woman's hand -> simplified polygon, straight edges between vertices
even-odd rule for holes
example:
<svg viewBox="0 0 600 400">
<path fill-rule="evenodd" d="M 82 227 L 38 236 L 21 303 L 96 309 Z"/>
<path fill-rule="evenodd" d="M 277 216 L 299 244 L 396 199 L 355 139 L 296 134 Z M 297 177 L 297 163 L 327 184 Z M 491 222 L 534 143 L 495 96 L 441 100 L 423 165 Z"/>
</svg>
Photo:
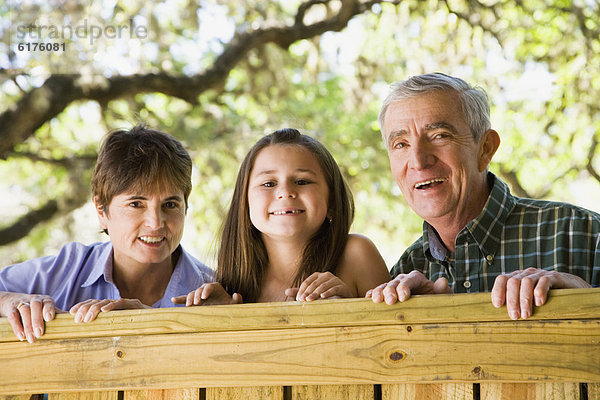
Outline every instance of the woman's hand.
<svg viewBox="0 0 600 400">
<path fill-rule="evenodd" d="M 285 294 L 290 297 L 295 297 L 297 301 L 311 301 L 319 299 L 334 298 L 347 298 L 356 297 L 356 294 L 339 278 L 330 272 L 315 272 L 303 281 L 299 288 L 290 288 L 286 289 Z"/>
<path fill-rule="evenodd" d="M 152 307 L 143 304 L 139 299 L 129 299 L 121 298 L 119 299 L 101 299 L 103 300 L 93 299 L 88 300 L 75 304 L 69 311 L 71 315 L 74 315 L 74 319 L 76 323 L 83 322 L 89 322 L 94 320 L 100 312 L 105 312 L 114 310 L 135 309 L 147 309 Z"/>
<path fill-rule="evenodd" d="M 45 333 L 44 321 L 50 321 L 54 319 L 56 313 L 62 313 L 65 312 L 55 307 L 54 301 L 50 296 L 42 295 L 35 295 L 7 292 L 0 292 L 0 316 L 7 317 L 15 335 L 21 341 L 26 340 L 31 344 Z"/>
<path fill-rule="evenodd" d="M 171 299 L 174 304 L 185 304 L 187 307 L 201 305 L 218 305 L 239 304 L 244 303 L 241 294 L 235 293 L 231 297 L 220 283 L 212 282 L 214 283 L 206 283 L 195 290 L 185 295 L 174 297 Z"/>
</svg>

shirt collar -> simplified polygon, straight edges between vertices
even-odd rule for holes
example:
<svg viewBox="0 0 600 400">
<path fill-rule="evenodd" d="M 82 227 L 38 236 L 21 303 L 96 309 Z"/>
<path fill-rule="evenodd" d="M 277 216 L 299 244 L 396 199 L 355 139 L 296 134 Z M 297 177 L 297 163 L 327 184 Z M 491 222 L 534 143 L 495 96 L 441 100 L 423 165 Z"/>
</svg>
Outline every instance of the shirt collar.
<svg viewBox="0 0 600 400">
<path fill-rule="evenodd" d="M 111 242 L 105 242 L 94 248 L 87 260 L 83 263 L 93 262 L 90 273 L 88 277 L 81 287 L 88 287 L 92 285 L 103 276 L 106 282 L 113 283 L 112 279 L 113 263 L 113 248 Z"/>
<path fill-rule="evenodd" d="M 488 184 L 491 186 L 491 191 L 487 201 L 480 215 L 466 225 L 459 235 L 467 230 L 478 244 L 483 254 L 494 256 L 500 244 L 500 236 L 506 219 L 516 204 L 516 199 L 510 193 L 508 186 L 491 172 L 487 173 Z M 449 252 L 440 239 L 435 229 L 424 220 L 423 227 L 423 251 L 428 257 L 432 257 L 438 260 L 445 260 Z"/>
<path fill-rule="evenodd" d="M 510 194 L 508 186 L 493 174 L 488 171 L 488 181 L 492 187 L 490 195 L 480 215 L 468 224 L 465 229 L 469 231 L 478 244 L 483 254 L 494 256 L 500 245 L 501 235 L 507 218 L 512 211 L 516 204 L 516 198 Z"/>
</svg>

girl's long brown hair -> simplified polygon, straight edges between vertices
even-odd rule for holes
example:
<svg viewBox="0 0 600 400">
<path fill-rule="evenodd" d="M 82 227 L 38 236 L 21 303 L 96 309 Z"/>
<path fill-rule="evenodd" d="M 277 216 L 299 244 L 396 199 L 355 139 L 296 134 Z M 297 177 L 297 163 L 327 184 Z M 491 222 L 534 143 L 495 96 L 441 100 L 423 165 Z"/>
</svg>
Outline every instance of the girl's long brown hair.
<svg viewBox="0 0 600 400">
<path fill-rule="evenodd" d="M 293 129 L 281 129 L 263 137 L 251 148 L 240 166 L 230 207 L 224 223 L 218 257 L 217 279 L 230 294 L 236 292 L 242 294 L 244 302 L 256 302 L 260 294 L 262 280 L 268 265 L 268 255 L 259 231 L 252 225 L 249 214 L 248 195 L 249 178 L 257 155 L 264 148 L 273 145 L 294 145 L 304 147 L 316 157 L 323 172 L 329 189 L 328 216 L 317 233 L 306 244 L 298 271 L 292 285 L 296 287 L 313 272 L 335 272 L 337 266 L 345 248 L 354 214 L 354 206 L 352 194 L 342 175 L 336 162 L 327 149 L 318 141 Z"/>
</svg>

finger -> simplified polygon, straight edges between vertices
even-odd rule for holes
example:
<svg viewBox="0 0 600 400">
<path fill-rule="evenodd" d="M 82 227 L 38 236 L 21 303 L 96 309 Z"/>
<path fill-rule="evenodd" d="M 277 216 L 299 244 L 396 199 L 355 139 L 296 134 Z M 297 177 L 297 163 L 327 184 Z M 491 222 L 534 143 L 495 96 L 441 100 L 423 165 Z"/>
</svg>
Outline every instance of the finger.
<svg viewBox="0 0 600 400">
<path fill-rule="evenodd" d="M 202 300 L 207 298 L 207 296 L 203 293 L 208 289 L 203 285 L 199 288 L 198 288 L 193 292 L 194 294 L 192 301 L 192 305 L 199 305 L 202 301 Z"/>
<path fill-rule="evenodd" d="M 48 322 L 54 319 L 56 314 L 56 309 L 55 304 L 53 299 L 49 298 L 45 298 L 43 301 L 43 310 L 42 310 L 44 321 Z"/>
<path fill-rule="evenodd" d="M 538 281 L 535 287 L 534 292 L 534 298 L 536 306 L 540 306 L 546 303 L 547 299 L 547 294 L 551 287 L 553 287 L 553 283 L 552 279 L 548 276 L 542 276 Z"/>
<path fill-rule="evenodd" d="M 494 307 L 499 308 L 503 306 L 505 302 L 506 298 L 506 287 L 508 279 L 507 275 L 500 275 L 496 277 L 491 293 L 491 297 L 492 303 Z"/>
<path fill-rule="evenodd" d="M 101 311 L 101 307 L 102 307 L 110 303 L 110 302 L 119 303 L 119 301 L 104 299 L 106 300 L 96 301 L 89 307 L 87 312 L 83 320 L 85 323 L 93 321 Z"/>
<path fill-rule="evenodd" d="M 30 300 L 30 311 L 31 319 L 32 331 L 35 337 L 38 338 L 42 336 L 44 332 L 43 309 L 43 304 L 41 300 L 37 299 Z"/>
<path fill-rule="evenodd" d="M 384 283 L 371 290 L 371 297 L 374 303 L 379 303 L 383 301 L 384 299 L 383 291 L 384 289 L 387 285 L 387 283 Z"/>
<path fill-rule="evenodd" d="M 30 306 L 28 303 L 24 303 L 17 307 L 18 309 L 26 338 L 29 343 L 35 343 L 35 337 L 33 331 L 31 320 L 31 313 Z"/>
<path fill-rule="evenodd" d="M 77 323 L 84 322 L 85 316 L 87 315 L 89 308 L 98 300 L 94 299 L 90 299 L 80 303 L 80 307 L 78 308 L 74 318 L 74 321 Z"/>
<path fill-rule="evenodd" d="M 520 289 L 521 279 L 514 277 L 508 279 L 506 287 L 506 301 L 507 309 L 509 317 L 513 320 L 517 320 L 520 315 Z"/>
<path fill-rule="evenodd" d="M 299 290 L 299 288 L 289 288 L 284 291 L 284 292 L 287 297 L 290 297 L 294 298 L 296 297 Z"/>
<path fill-rule="evenodd" d="M 25 333 L 24 328 L 21 321 L 21 316 L 19 310 L 14 307 L 13 310 L 6 316 L 12 328 L 14 333 L 18 340 L 23 341 L 27 339 Z"/>
<path fill-rule="evenodd" d="M 100 312 L 106 312 L 114 310 L 122 309 L 126 309 L 130 307 L 127 306 L 127 299 L 126 299 L 120 298 L 122 299 L 115 300 L 111 300 L 107 299 L 102 302 L 97 304 L 100 310 Z"/>
<path fill-rule="evenodd" d="M 313 273 L 301 283 L 296 298 L 297 301 L 302 301 L 305 299 L 307 292 L 308 287 L 315 281 L 319 278 L 319 273 Z"/>
<path fill-rule="evenodd" d="M 174 304 L 184 304 L 186 303 L 187 295 L 180 295 L 182 296 L 172 297 L 171 300 Z"/>
<path fill-rule="evenodd" d="M 308 292 L 306 299 L 308 301 L 312 301 L 322 297 L 325 292 L 332 288 L 339 286 L 341 282 L 335 277 L 332 279 L 328 279 L 318 284 L 316 282 L 311 285 L 314 289 Z"/>
<path fill-rule="evenodd" d="M 398 295 L 396 289 L 399 284 L 399 282 L 395 281 L 391 281 L 383 288 L 382 293 L 385 303 L 389 305 L 396 303 L 398 300 Z"/>
<path fill-rule="evenodd" d="M 348 295 L 348 293 L 344 293 L 345 286 L 342 282 L 331 287 L 320 294 L 321 299 L 331 298 L 335 297 L 336 298 L 346 298 Z"/>
<path fill-rule="evenodd" d="M 373 289 L 369 289 L 365 294 L 365 298 L 370 298 L 372 297 Z"/>
<path fill-rule="evenodd" d="M 189 307 L 193 305 L 196 292 L 196 290 L 191 292 L 186 296 L 186 304 L 185 302 L 186 307 Z"/>
<path fill-rule="evenodd" d="M 537 278 L 535 275 L 531 275 L 525 277 L 521 279 L 519 300 L 520 310 L 520 315 L 522 319 L 527 319 L 532 315 L 533 297 L 534 288 L 537 282 Z"/>
<path fill-rule="evenodd" d="M 452 293 L 452 289 L 449 286 L 448 281 L 446 278 L 442 277 L 436 280 L 433 285 L 433 292 L 437 294 L 445 294 Z"/>
<path fill-rule="evenodd" d="M 243 299 L 241 294 L 239 293 L 234 293 L 232 297 L 232 304 L 241 304 L 243 303 Z"/>
<path fill-rule="evenodd" d="M 203 285 L 200 298 L 201 300 L 205 300 L 209 298 L 214 293 L 219 290 L 220 286 L 221 285 L 210 284 L 205 286 Z M 200 303 L 195 303 L 198 304 Z"/>
</svg>

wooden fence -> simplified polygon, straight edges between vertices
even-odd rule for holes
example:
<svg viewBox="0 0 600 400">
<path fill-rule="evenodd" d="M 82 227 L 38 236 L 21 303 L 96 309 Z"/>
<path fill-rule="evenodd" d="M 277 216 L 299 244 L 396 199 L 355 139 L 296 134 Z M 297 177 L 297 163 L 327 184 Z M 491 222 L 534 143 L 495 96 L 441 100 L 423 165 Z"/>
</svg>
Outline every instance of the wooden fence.
<svg viewBox="0 0 600 400">
<path fill-rule="evenodd" d="M 296 302 L 109 312 L 101 315 L 93 323 L 75 324 L 70 315 L 60 315 L 47 325 L 47 333 L 34 344 L 17 341 L 6 319 L 0 319 L 0 399 L 35 399 L 46 393 L 49 399 L 297 399 L 600 399 L 600 289 L 551 290 L 548 304 L 535 308 L 533 318 L 512 322 L 507 316 L 506 308 L 494 309 L 487 293 L 450 295 L 416 296 L 404 303 L 389 306 L 362 299 L 319 301 L 309 304 Z"/>
</svg>

